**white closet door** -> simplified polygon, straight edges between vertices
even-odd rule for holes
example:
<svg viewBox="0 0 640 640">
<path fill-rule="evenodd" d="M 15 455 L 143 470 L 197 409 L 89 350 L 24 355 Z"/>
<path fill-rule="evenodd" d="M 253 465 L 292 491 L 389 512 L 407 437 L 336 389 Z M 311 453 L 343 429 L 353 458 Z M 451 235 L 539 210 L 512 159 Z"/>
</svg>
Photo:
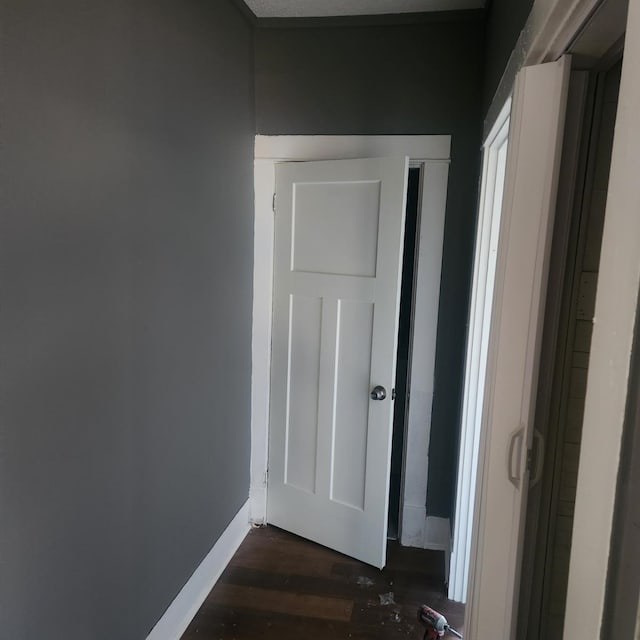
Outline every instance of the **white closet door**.
<svg viewBox="0 0 640 640">
<path fill-rule="evenodd" d="M 272 370 L 267 519 L 272 524 L 381 568 L 385 564 L 389 481 L 399 301 L 408 162 L 406 158 L 285 163 L 276 166 L 276 201 Z M 380 399 L 371 398 L 378 386 Z"/>
<path fill-rule="evenodd" d="M 524 517 L 529 483 L 528 452 L 532 445 L 539 358 L 551 241 L 570 67 L 570 59 L 564 58 L 557 62 L 524 68 L 516 79 L 510 124 L 506 174 L 483 409 L 482 430 L 465 635 L 471 639 L 496 638 L 503 640 L 514 638 Z"/>
</svg>

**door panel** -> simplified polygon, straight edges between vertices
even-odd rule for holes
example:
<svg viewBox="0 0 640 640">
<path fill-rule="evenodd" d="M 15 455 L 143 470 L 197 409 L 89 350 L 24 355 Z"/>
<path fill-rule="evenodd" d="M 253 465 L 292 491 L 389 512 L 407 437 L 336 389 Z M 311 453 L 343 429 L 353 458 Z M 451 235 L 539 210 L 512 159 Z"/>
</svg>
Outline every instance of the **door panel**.
<svg viewBox="0 0 640 640">
<path fill-rule="evenodd" d="M 379 567 L 384 566 L 385 556 L 393 404 L 391 394 L 394 383 L 402 248 L 408 160 L 404 158 L 279 164 L 276 169 L 276 203 L 272 377 L 267 520 L 273 524 Z M 369 393 L 375 385 L 383 385 L 388 393 L 384 400 L 372 400 Z"/>
<path fill-rule="evenodd" d="M 318 390 L 320 367 L 320 357 L 322 317 L 322 299 L 293 295 L 290 298 L 290 313 L 291 321 L 289 350 L 290 354 L 289 371 L 288 414 L 285 448 L 286 453 L 285 468 L 285 482 L 300 489 L 315 493 L 316 483 L 316 473 L 315 456 L 318 421 L 317 410 L 308 410 L 318 406 Z"/>
<path fill-rule="evenodd" d="M 380 181 L 368 182 L 316 184 L 296 184 L 293 217 L 293 271 L 330 274 L 375 277 L 378 233 L 378 218 L 370 215 L 370 211 L 378 211 L 380 202 Z M 336 229 L 341 229 L 337 236 Z"/>
<path fill-rule="evenodd" d="M 364 509 L 366 470 L 366 459 L 369 405 L 371 401 L 368 393 L 370 374 L 374 304 L 344 300 L 338 303 L 338 331 L 336 348 L 338 355 L 338 361 L 335 400 L 336 407 L 334 425 L 333 469 L 331 487 L 331 499 L 359 509 Z"/>
</svg>

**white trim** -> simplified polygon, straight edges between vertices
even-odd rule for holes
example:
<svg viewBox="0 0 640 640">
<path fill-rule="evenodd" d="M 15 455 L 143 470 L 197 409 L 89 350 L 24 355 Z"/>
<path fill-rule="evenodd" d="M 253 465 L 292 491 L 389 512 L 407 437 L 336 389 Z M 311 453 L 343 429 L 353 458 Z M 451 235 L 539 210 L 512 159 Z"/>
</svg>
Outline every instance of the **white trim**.
<svg viewBox="0 0 640 640">
<path fill-rule="evenodd" d="M 350 159 L 366 157 L 384 157 L 407 156 L 414 160 L 418 159 L 447 160 L 450 156 L 451 135 L 418 135 L 414 136 L 394 135 L 368 136 L 334 136 L 330 135 L 302 136 L 267 136 L 257 135 L 255 139 L 255 158 L 282 161 Z"/>
<path fill-rule="evenodd" d="M 258 18 L 331 18 L 335 17 L 410 13 L 459 10 L 482 9 L 485 5 L 484 0 L 375 0 L 371 1 L 355 0 L 306 0 L 302 2 L 294 0 L 245 0 L 248 6 Z"/>
<path fill-rule="evenodd" d="M 498 110 L 512 92 L 516 75 L 522 67 L 534 65 L 557 60 L 560 56 L 567 52 L 570 46 L 599 6 L 603 4 L 603 0 L 535 0 L 527 20 L 508 61 L 489 108 L 485 121 L 485 131 L 492 126 Z M 612 0 L 618 2 L 624 0 Z"/>
<path fill-rule="evenodd" d="M 420 548 L 424 546 L 426 522 L 426 506 L 414 505 L 404 503 L 401 513 L 401 527 L 402 535 L 401 544 L 404 546 Z"/>
<path fill-rule="evenodd" d="M 451 549 L 451 538 L 450 519 L 446 518 L 431 516 L 427 516 L 425 522 L 425 530 L 423 547 L 427 549 L 444 551 L 447 557 Z M 445 563 L 445 581 L 448 581 L 448 571 L 447 567 L 448 563 Z"/>
<path fill-rule="evenodd" d="M 195 616 L 197 612 L 249 531 L 249 502 L 247 501 L 241 508 L 210 551 L 175 598 L 163 615 L 147 636 L 147 640 L 179 640 Z"/>
<path fill-rule="evenodd" d="M 255 140 L 255 221 L 253 330 L 252 343 L 252 432 L 250 501 L 252 523 L 266 522 L 269 405 L 270 383 L 273 255 L 274 226 L 272 205 L 275 177 L 274 163 L 284 161 L 305 161 L 367 157 L 410 156 L 412 166 L 423 166 L 423 181 L 432 187 L 423 189 L 422 207 L 426 207 L 421 214 L 420 249 L 425 254 L 418 262 L 419 292 L 426 292 L 425 303 L 416 320 L 424 327 L 417 343 L 426 351 L 416 356 L 421 368 L 414 383 L 421 386 L 425 401 L 415 404 L 427 410 L 427 414 L 410 422 L 405 440 L 421 450 L 428 451 L 431 400 L 433 393 L 433 374 L 435 367 L 435 348 L 446 195 L 451 139 L 449 135 L 391 136 L 257 136 Z M 423 508 L 426 503 L 426 480 L 423 469 L 414 475 L 409 473 L 404 481 L 402 501 L 410 511 L 415 505 Z M 422 533 L 419 540 L 424 540 L 424 514 L 421 520 Z M 426 468 L 426 455 L 419 463 Z"/>
<path fill-rule="evenodd" d="M 405 546 L 424 546 L 426 505 L 431 415 L 435 375 L 436 330 L 438 319 L 438 309 L 448 176 L 449 162 L 435 161 L 423 163 L 421 195 L 421 212 L 418 222 L 418 240 L 414 278 L 414 300 L 411 326 L 409 391 L 405 432 L 401 510 L 400 543 Z M 412 521 L 405 530 L 404 523 L 412 519 L 415 512 L 421 509 L 424 515 L 418 520 L 419 528 Z"/>
<path fill-rule="evenodd" d="M 623 424 L 626 410 L 630 361 L 640 284 L 640 254 L 638 250 L 640 186 L 636 169 L 640 164 L 640 126 L 637 115 L 640 111 L 640 78 L 637 71 L 640 60 L 640 2 L 631 2 L 629 8 L 620 90 L 604 226 L 583 426 L 573 530 L 564 635 L 567 640 L 599 636 L 602 623 L 606 624 L 604 606 L 610 541 L 614 511 Z"/>
<path fill-rule="evenodd" d="M 455 513 L 448 596 L 453 601 L 466 602 L 471 546 L 472 530 L 481 424 L 483 390 L 486 370 L 486 356 L 490 324 L 495 263 L 491 267 L 491 245 L 496 242 L 502 201 L 502 188 L 505 176 L 505 158 L 512 99 L 508 99 L 484 145 L 483 172 L 479 216 L 476 235 L 472 297 L 469 315 L 461 428 L 456 489 Z M 496 203 L 496 192 L 499 188 L 500 194 Z"/>
<path fill-rule="evenodd" d="M 529 66 L 555 60 L 566 52 L 576 36 L 596 9 L 602 4 L 604 0 L 536 0 L 525 27 L 525 32 L 533 35 L 530 41 L 524 63 Z"/>
<path fill-rule="evenodd" d="M 250 492 L 251 523 L 262 524 L 266 523 L 268 449 L 268 428 L 270 412 L 270 386 L 273 280 L 274 220 L 272 205 L 275 182 L 275 168 L 273 160 L 255 159 L 254 166 L 255 216 L 254 223 L 254 262 L 252 352 L 252 392 Z"/>
<path fill-rule="evenodd" d="M 427 516 L 425 520 L 424 531 L 424 542 L 422 546 L 426 549 L 440 551 L 444 551 L 445 568 L 445 584 L 448 585 L 450 578 L 450 557 L 452 544 L 450 519 L 446 518 L 431 516 Z"/>
</svg>

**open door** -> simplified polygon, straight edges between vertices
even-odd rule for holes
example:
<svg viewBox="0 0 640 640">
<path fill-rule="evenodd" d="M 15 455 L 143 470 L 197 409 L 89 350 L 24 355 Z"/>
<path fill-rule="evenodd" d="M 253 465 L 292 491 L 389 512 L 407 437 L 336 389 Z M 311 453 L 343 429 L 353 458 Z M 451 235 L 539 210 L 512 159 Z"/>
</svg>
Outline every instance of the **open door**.
<svg viewBox="0 0 640 640">
<path fill-rule="evenodd" d="M 274 294 L 267 522 L 380 568 L 385 565 L 393 408 L 402 252 L 408 166 L 408 158 L 392 158 L 288 163 L 276 164 L 276 202 L 274 272 Z"/>
<path fill-rule="evenodd" d="M 524 517 L 531 472 L 534 477 L 540 473 L 542 446 L 535 453 L 533 426 L 546 288 L 570 67 L 570 59 L 566 56 L 557 62 L 524 68 L 516 79 L 511 114 L 506 172 L 485 387 L 467 612 L 465 627 L 468 638 L 514 639 Z M 533 459 L 536 469 L 529 468 Z"/>
</svg>

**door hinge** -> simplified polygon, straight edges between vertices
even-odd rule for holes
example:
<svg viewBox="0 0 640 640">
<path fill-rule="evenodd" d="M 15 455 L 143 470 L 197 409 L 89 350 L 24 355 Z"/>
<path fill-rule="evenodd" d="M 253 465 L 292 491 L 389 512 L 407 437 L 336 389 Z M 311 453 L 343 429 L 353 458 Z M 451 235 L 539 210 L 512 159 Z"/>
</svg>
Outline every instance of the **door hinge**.
<svg viewBox="0 0 640 640">
<path fill-rule="evenodd" d="M 272 208 L 274 215 L 276 211 L 276 193 L 274 190 L 272 201 Z"/>
<path fill-rule="evenodd" d="M 394 400 L 396 399 L 396 390 L 394 387 L 391 392 L 391 399 Z"/>
</svg>

